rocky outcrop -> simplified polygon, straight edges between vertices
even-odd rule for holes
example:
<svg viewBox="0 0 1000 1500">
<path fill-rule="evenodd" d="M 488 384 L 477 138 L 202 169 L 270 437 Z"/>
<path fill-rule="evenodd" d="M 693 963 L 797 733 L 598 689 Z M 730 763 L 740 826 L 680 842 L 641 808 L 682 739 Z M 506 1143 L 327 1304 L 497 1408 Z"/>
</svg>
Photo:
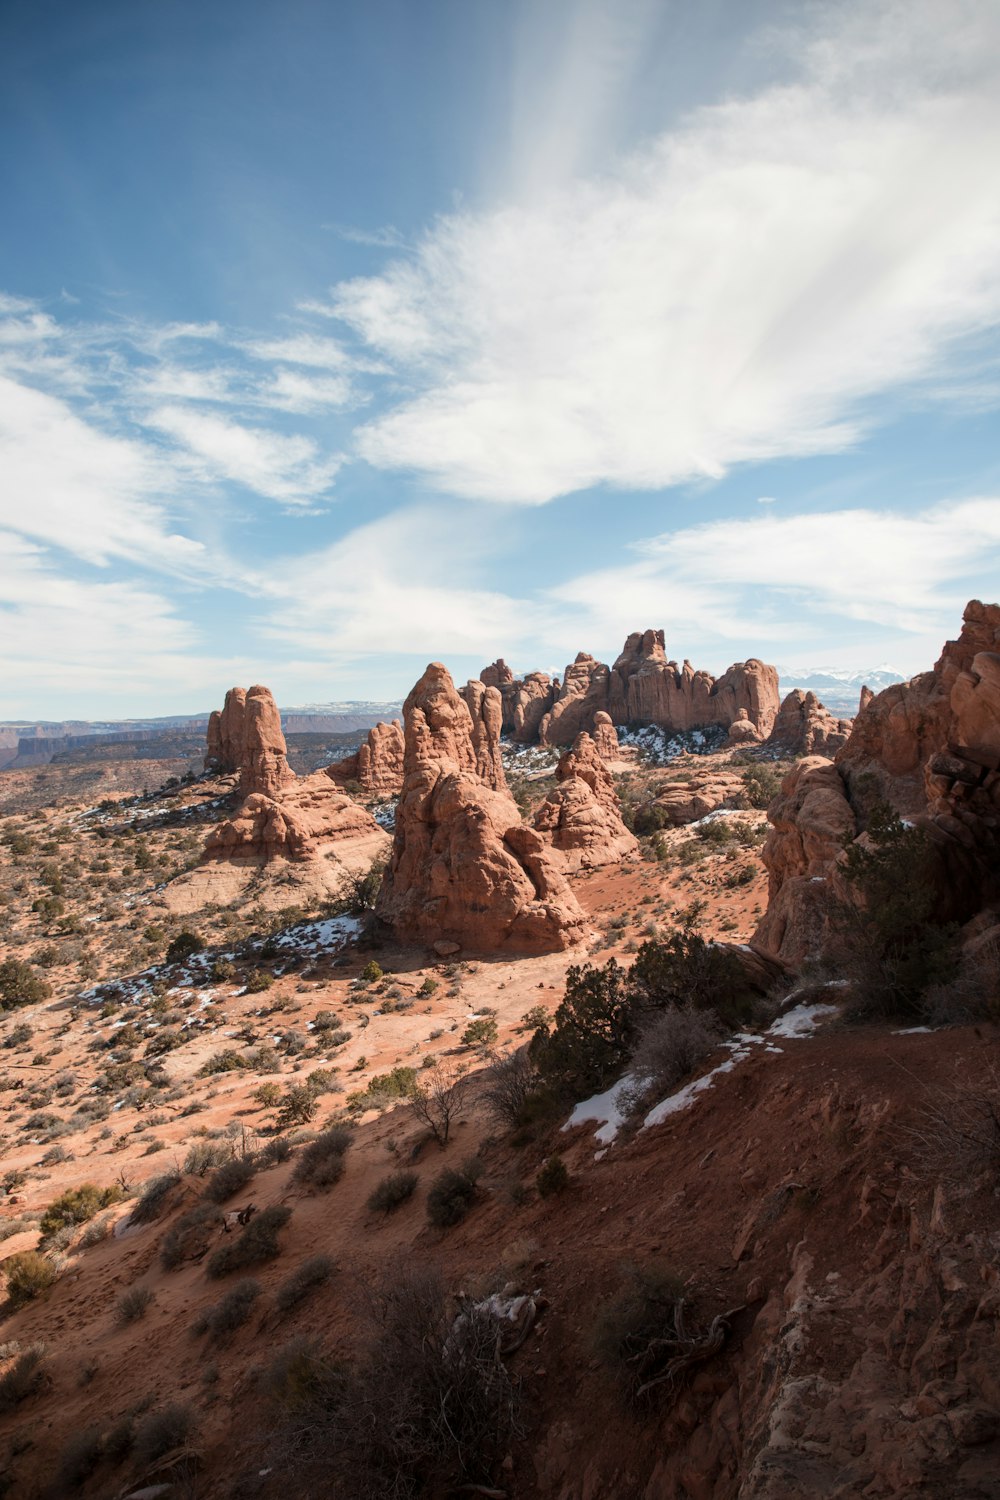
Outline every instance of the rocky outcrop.
<svg viewBox="0 0 1000 1500">
<path fill-rule="evenodd" d="M 277 706 L 269 689 L 256 684 L 247 692 L 244 709 L 243 752 L 239 767 L 241 792 L 245 797 L 256 794 L 274 798 L 297 778 L 287 762 L 287 750 Z"/>
<path fill-rule="evenodd" d="M 550 850 L 536 830 L 523 825 L 513 799 L 484 782 L 478 771 L 472 716 L 444 667 L 432 662 L 404 704 L 404 785 L 397 808 L 393 849 L 375 912 L 399 941 L 451 945 L 479 952 L 536 953 L 564 948 L 585 934 L 585 919 Z"/>
<path fill-rule="evenodd" d="M 468 708 L 471 721 L 471 731 L 477 775 L 494 790 L 506 790 L 506 782 L 500 752 L 500 740 L 503 716 L 503 703 L 498 687 L 485 685 L 481 680 L 470 680 L 460 692 Z"/>
<path fill-rule="evenodd" d="M 858 829 L 856 816 L 847 798 L 844 783 L 832 761 L 816 755 L 802 760 L 785 776 L 779 795 L 767 810 L 771 826 L 762 856 L 769 875 L 768 907 L 754 935 L 754 944 L 791 962 L 800 961 L 818 948 L 825 928 L 825 913 L 830 891 L 830 882 L 846 840 L 853 838 Z"/>
<path fill-rule="evenodd" d="M 695 822 L 713 812 L 727 807 L 736 808 L 745 806 L 745 791 L 741 774 L 727 769 L 716 769 L 711 763 L 711 758 L 705 758 L 709 764 L 695 767 L 683 774 L 683 779 L 664 783 L 658 788 L 653 804 L 662 811 L 665 825 L 677 827 Z"/>
<path fill-rule="evenodd" d="M 609 672 L 607 665 L 598 661 L 589 654 L 581 652 L 566 669 L 561 687 L 555 689 L 552 706 L 539 722 L 539 743 L 546 745 L 571 745 L 578 734 L 592 729 L 597 711 L 607 711 Z"/>
<path fill-rule="evenodd" d="M 620 746 L 615 728 L 609 714 L 600 710 L 595 716 L 592 737 L 598 753 L 604 761 L 617 761 L 620 754 Z"/>
<path fill-rule="evenodd" d="M 883 801 L 926 831 L 934 851 L 935 909 L 941 920 L 965 921 L 1000 898 L 1000 606 L 973 601 L 967 607 L 959 639 L 947 643 L 934 669 L 874 696 L 861 711 L 834 762 L 806 760 L 793 770 L 767 815 L 774 826 L 762 854 L 770 876 L 769 907 L 754 937 L 757 943 L 791 961 L 805 957 L 818 941 L 821 899 L 846 836 L 862 836 L 874 806 Z"/>
<path fill-rule="evenodd" d="M 718 680 L 705 671 L 696 671 L 687 660 L 680 669 L 675 661 L 667 661 L 662 630 L 649 630 L 630 635 L 613 667 L 610 677 L 608 711 L 616 724 L 659 725 L 667 729 L 683 731 L 717 725 L 727 728 L 744 712 L 751 723 L 765 735 L 770 731 L 779 705 L 777 670 L 754 658 L 733 666 Z"/>
<path fill-rule="evenodd" d="M 851 721 L 837 719 L 826 709 L 813 692 L 794 689 L 783 700 L 766 744 L 786 755 L 804 756 L 819 755 L 831 757 L 846 744 L 851 728 Z"/>
<path fill-rule="evenodd" d="M 605 866 L 638 852 L 638 841 L 623 823 L 613 780 L 592 738 L 581 732 L 570 751 L 561 757 L 556 770 L 557 783 L 535 814 L 534 826 L 562 856 L 565 868 L 572 871 Z"/>
<path fill-rule="evenodd" d="M 280 858 L 301 863 L 316 857 L 322 845 L 344 840 L 377 839 L 380 829 L 367 812 L 334 787 L 325 769 L 299 781 L 290 767 L 278 709 L 270 690 L 258 684 L 247 692 L 237 687 L 227 693 L 225 707 L 209 726 L 209 753 L 220 769 L 237 770 L 242 801 L 234 816 L 211 829 L 206 839 L 203 858 L 261 864 Z"/>
<path fill-rule="evenodd" d="M 570 746 L 580 732 L 594 733 L 598 714 L 604 714 L 615 725 L 656 725 L 675 732 L 746 722 L 760 739 L 770 733 L 779 705 L 777 670 L 755 659 L 731 667 L 719 680 L 685 662 L 681 668 L 666 656 L 663 631 L 650 630 L 630 635 L 613 668 L 582 651 L 566 669 L 561 683 L 542 673 L 532 673 L 518 681 L 502 659 L 483 669 L 482 682 L 499 690 L 503 704 L 503 729 L 521 743 Z M 738 730 L 734 743 L 752 742 L 754 734 Z"/>
<path fill-rule="evenodd" d="M 328 776 L 339 783 L 357 782 L 367 797 L 375 799 L 388 799 L 398 795 L 402 787 L 404 742 L 402 728 L 397 720 L 387 723 L 380 722 L 369 730 L 366 742 L 360 746 L 356 754 L 326 767 Z"/>
<path fill-rule="evenodd" d="M 226 694 L 223 710 L 212 712 L 209 718 L 207 733 L 207 751 L 204 762 L 205 769 L 225 774 L 236 772 L 240 769 L 244 756 L 246 690 L 240 687 L 233 687 Z"/>
<path fill-rule="evenodd" d="M 763 738 L 761 731 L 750 719 L 745 708 L 741 710 L 729 728 L 726 744 L 726 748 L 742 748 L 760 744 Z"/>
</svg>

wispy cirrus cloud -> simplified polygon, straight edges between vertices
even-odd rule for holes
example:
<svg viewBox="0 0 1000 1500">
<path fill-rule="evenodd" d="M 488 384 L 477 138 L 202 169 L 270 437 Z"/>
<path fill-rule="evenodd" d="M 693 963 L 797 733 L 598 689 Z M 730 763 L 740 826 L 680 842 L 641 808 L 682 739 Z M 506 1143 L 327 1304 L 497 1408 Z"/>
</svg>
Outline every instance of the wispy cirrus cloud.
<svg viewBox="0 0 1000 1500">
<path fill-rule="evenodd" d="M 412 257 L 333 288 L 328 308 L 412 384 L 413 391 L 358 429 L 358 452 L 375 466 L 413 470 L 446 492 L 470 498 L 536 504 L 599 483 L 646 489 L 722 474 L 733 464 L 840 451 L 858 442 L 873 420 L 872 399 L 945 377 L 956 343 L 1000 322 L 1000 12 L 971 0 L 921 0 L 907 5 L 820 7 L 808 13 L 812 27 L 774 40 L 800 56 L 797 77 L 699 111 L 606 172 L 482 212 L 450 214 L 431 228 Z"/>
<path fill-rule="evenodd" d="M 328 494 L 341 463 L 340 457 L 323 457 L 314 441 L 304 436 L 287 436 L 179 405 L 161 406 L 149 414 L 146 422 L 174 439 L 205 478 L 234 481 L 261 495 L 291 508 L 311 506 Z"/>
</svg>

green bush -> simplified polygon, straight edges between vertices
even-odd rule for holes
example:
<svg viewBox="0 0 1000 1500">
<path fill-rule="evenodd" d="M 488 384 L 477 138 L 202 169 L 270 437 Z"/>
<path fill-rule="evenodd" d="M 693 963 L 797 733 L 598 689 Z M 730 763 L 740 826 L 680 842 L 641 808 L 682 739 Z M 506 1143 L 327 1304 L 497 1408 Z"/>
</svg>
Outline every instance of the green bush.
<svg viewBox="0 0 1000 1500">
<path fill-rule="evenodd" d="M 636 1036 L 636 1019 L 626 971 L 613 959 L 602 968 L 591 966 L 570 966 L 567 972 L 564 997 L 549 1025 L 548 1020 L 534 1032 L 528 1054 L 545 1081 L 578 1098 L 597 1091 L 623 1071 Z"/>
<path fill-rule="evenodd" d="M 185 1261 L 198 1259 L 205 1254 L 223 1222 L 223 1215 L 219 1207 L 209 1202 L 201 1202 L 180 1218 L 168 1231 L 161 1243 L 159 1255 L 161 1265 L 168 1270 L 175 1269 Z"/>
<path fill-rule="evenodd" d="M 228 1048 L 211 1055 L 205 1062 L 198 1071 L 198 1076 L 210 1076 L 223 1073 L 245 1070 L 251 1066 L 250 1056 L 239 1052 L 233 1048 Z"/>
<path fill-rule="evenodd" d="M 291 1208 L 272 1204 L 253 1217 L 237 1236 L 232 1236 L 208 1258 L 206 1272 L 210 1278 L 217 1279 L 238 1270 L 276 1258 L 281 1252 L 277 1234 L 287 1223 L 291 1216 Z"/>
<path fill-rule="evenodd" d="M 921 1018 L 925 994 L 953 978 L 958 964 L 957 926 L 936 922 L 941 877 L 933 844 L 925 831 L 904 823 L 886 804 L 876 804 L 870 816 L 865 842 L 849 842 L 841 868 L 848 890 L 847 899 L 831 903 L 827 957 L 849 980 L 853 1014 L 860 1017 Z"/>
<path fill-rule="evenodd" d="M 6 1414 L 39 1390 L 45 1379 L 45 1370 L 43 1362 L 43 1349 L 39 1346 L 33 1346 L 20 1354 L 13 1365 L 0 1376 L 0 1414 Z"/>
<path fill-rule="evenodd" d="M 392 1173 L 383 1178 L 370 1195 L 367 1201 L 367 1207 L 372 1211 L 387 1214 L 395 1210 L 411 1197 L 419 1181 L 417 1172 L 404 1170 Z"/>
<path fill-rule="evenodd" d="M 712 1011 L 726 1027 L 732 1029 L 751 1020 L 757 994 L 737 956 L 731 949 L 707 941 L 695 932 L 676 930 L 661 940 L 645 942 L 640 948 L 630 974 L 630 986 L 637 1009 L 656 1011 L 674 1007 L 692 1006 L 696 1009 Z"/>
<path fill-rule="evenodd" d="M 123 1190 L 117 1186 L 98 1188 L 95 1184 L 85 1183 L 78 1188 L 68 1190 L 50 1203 L 43 1215 L 40 1225 L 42 1240 L 50 1238 L 62 1228 L 87 1222 L 103 1209 L 122 1200 L 124 1196 Z"/>
<path fill-rule="evenodd" d="M 197 934 L 185 929 L 173 938 L 167 948 L 166 957 L 166 963 L 180 963 L 203 950 L 204 942 Z"/>
<path fill-rule="evenodd" d="M 365 984 L 371 984 L 376 983 L 383 978 L 383 971 L 380 965 L 373 959 L 368 962 L 362 970 L 359 979 Z"/>
<path fill-rule="evenodd" d="M 266 970 L 258 969 L 252 971 L 246 980 L 245 987 L 246 992 L 251 994 L 262 993 L 270 989 L 274 983 L 274 976 Z"/>
<path fill-rule="evenodd" d="M 498 1035 L 498 1026 L 494 1016 L 484 1016 L 474 1019 L 465 1029 L 461 1038 L 463 1045 L 472 1047 L 487 1048 L 496 1042 Z"/>
<path fill-rule="evenodd" d="M 427 1216 L 432 1225 L 439 1228 L 447 1228 L 458 1224 L 469 1212 L 475 1200 L 477 1191 L 478 1163 L 466 1163 L 462 1169 L 444 1168 L 434 1179 L 428 1192 L 427 1205 Z"/>
<path fill-rule="evenodd" d="M 7 1279 L 7 1292 L 10 1303 L 16 1308 L 35 1298 L 50 1287 L 57 1280 L 57 1271 L 52 1262 L 36 1250 L 24 1250 L 9 1257 L 0 1266 Z"/>
<path fill-rule="evenodd" d="M 751 807 L 761 810 L 767 808 L 780 792 L 782 781 L 782 774 L 772 766 L 761 762 L 750 766 L 743 772 L 742 779 L 744 792 Z"/>
<path fill-rule="evenodd" d="M 218 1167 L 209 1178 L 204 1189 L 205 1197 L 210 1201 L 220 1204 L 226 1201 L 248 1184 L 257 1172 L 256 1164 L 252 1156 L 232 1157 Z"/>
<path fill-rule="evenodd" d="M 139 1224 L 153 1222 L 160 1216 L 165 1203 L 173 1189 L 179 1185 L 181 1178 L 179 1172 L 173 1171 L 150 1180 L 143 1185 L 141 1194 L 133 1206 L 129 1219 L 129 1224 Z"/>
<path fill-rule="evenodd" d="M 209 1333 L 216 1342 L 232 1333 L 246 1321 L 261 1292 L 261 1285 L 254 1278 L 244 1278 L 238 1282 L 213 1306 L 200 1312 L 192 1325 L 192 1333 L 199 1336 Z"/>
<path fill-rule="evenodd" d="M 133 1449 L 137 1464 L 141 1468 L 146 1468 L 157 1462 L 168 1454 L 187 1445 L 197 1425 L 190 1405 L 175 1403 L 145 1416 L 135 1429 Z"/>
<path fill-rule="evenodd" d="M 52 993 L 50 985 L 27 963 L 21 960 L 11 958 L 0 963 L 0 999 L 5 1007 L 12 1008 L 26 1004 L 39 1002 L 49 997 Z"/>
<path fill-rule="evenodd" d="M 143 1318 L 154 1299 L 154 1295 L 150 1287 L 136 1286 L 126 1290 L 117 1298 L 116 1309 L 117 1321 L 121 1324 L 128 1324 Z"/>
<path fill-rule="evenodd" d="M 292 1181 L 320 1188 L 332 1186 L 343 1174 L 345 1163 L 345 1155 L 353 1140 L 353 1133 L 346 1125 L 336 1125 L 323 1132 L 302 1149 L 292 1173 Z"/>
</svg>

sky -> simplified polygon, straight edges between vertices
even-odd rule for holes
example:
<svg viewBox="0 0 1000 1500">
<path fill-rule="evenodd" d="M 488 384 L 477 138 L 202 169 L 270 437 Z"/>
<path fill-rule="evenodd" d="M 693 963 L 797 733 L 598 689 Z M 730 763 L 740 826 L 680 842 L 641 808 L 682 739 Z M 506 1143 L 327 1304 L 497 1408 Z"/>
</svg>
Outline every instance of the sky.
<svg viewBox="0 0 1000 1500">
<path fill-rule="evenodd" d="M 968 598 L 1000 598 L 1000 7 L 992 0 L 768 0 L 149 0 L 0 0 L 0 718 L 102 718 L 205 711 L 234 683 L 266 682 L 282 704 L 403 697 L 429 659 L 444 660 L 462 681 L 500 654 L 517 669 L 557 672 L 581 649 L 613 662 L 630 630 L 664 628 L 669 656 L 715 671 L 755 655 L 786 668 L 926 670 L 958 628 Z"/>
</svg>

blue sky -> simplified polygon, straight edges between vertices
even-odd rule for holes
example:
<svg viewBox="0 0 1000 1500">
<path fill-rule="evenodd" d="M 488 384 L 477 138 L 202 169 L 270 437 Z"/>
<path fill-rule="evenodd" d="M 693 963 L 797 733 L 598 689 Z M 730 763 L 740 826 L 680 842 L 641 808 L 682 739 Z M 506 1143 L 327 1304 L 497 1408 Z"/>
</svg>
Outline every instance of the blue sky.
<svg viewBox="0 0 1000 1500">
<path fill-rule="evenodd" d="M 991 0 L 771 5 L 752 0 L 366 0 L 366 4 L 8 0 L 0 19 L 0 713 L 0 717 L 145 715 L 208 708 L 233 681 L 265 680 L 283 703 L 402 696 L 431 657 L 467 677 L 499 653 L 519 668 L 557 670 L 581 648 L 613 660 L 628 630 L 663 626 L 671 654 L 717 671 L 752 654 L 787 666 L 926 668 L 958 625 L 966 598 L 1000 596 L 1000 12 Z"/>
</svg>

